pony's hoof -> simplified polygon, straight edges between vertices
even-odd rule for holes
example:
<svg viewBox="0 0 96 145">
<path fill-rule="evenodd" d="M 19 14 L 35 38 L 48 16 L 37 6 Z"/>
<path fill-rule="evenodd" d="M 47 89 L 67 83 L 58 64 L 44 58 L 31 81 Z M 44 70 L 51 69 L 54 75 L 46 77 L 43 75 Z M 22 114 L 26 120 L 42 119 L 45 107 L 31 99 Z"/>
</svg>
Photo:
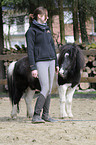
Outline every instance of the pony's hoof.
<svg viewBox="0 0 96 145">
<path fill-rule="evenodd" d="M 17 117 L 17 113 L 14 113 L 12 110 L 11 114 L 11 118 L 14 119 L 18 118 Z"/>
<path fill-rule="evenodd" d="M 34 116 L 30 114 L 31 115 L 27 114 L 27 118 L 32 118 Z"/>
<path fill-rule="evenodd" d="M 33 113 L 32 112 L 28 113 L 27 111 L 27 118 L 32 118 L 33 117 Z"/>
<path fill-rule="evenodd" d="M 11 117 L 13 120 L 17 118 L 17 115 L 15 115 L 11 114 Z"/>
<path fill-rule="evenodd" d="M 63 119 L 68 117 L 68 115 L 66 114 L 62 115 L 61 114 L 60 118 Z"/>
<path fill-rule="evenodd" d="M 69 119 L 70 118 L 73 118 L 73 114 L 68 114 Z"/>
</svg>

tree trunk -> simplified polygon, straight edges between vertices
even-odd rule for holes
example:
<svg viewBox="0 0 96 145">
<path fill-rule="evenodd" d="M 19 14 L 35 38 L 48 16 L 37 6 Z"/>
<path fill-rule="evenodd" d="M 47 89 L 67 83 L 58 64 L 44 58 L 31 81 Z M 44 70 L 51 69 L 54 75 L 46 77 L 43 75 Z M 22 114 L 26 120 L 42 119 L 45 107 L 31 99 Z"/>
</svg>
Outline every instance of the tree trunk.
<svg viewBox="0 0 96 145">
<path fill-rule="evenodd" d="M 53 23 L 52 19 L 52 15 L 50 11 L 47 13 L 49 13 L 49 17 L 48 24 L 51 30 L 52 36 L 53 34 L 53 30 L 52 21 Z"/>
<path fill-rule="evenodd" d="M 79 15 L 80 27 L 81 35 L 82 43 L 88 43 L 88 38 L 86 28 L 86 0 L 79 0 Z"/>
<path fill-rule="evenodd" d="M 47 0 L 45 3 L 46 7 L 48 11 L 48 14 L 49 18 L 47 22 L 51 30 L 52 36 L 53 34 L 53 24 L 52 26 L 53 21 L 52 16 L 53 18 L 54 7 L 52 3 L 52 0 Z"/>
<path fill-rule="evenodd" d="M 9 48 L 11 48 L 10 36 L 10 23 L 8 26 L 8 36 Z"/>
<path fill-rule="evenodd" d="M 64 21 L 64 17 L 63 4 L 63 0 L 58 0 L 59 13 L 59 17 L 60 29 L 60 35 L 62 45 L 64 42 L 65 44 L 65 34 Z"/>
<path fill-rule="evenodd" d="M 4 45 L 3 32 L 3 28 L 2 15 L 2 10 L 1 1 L 0 3 L 0 54 L 4 53 L 3 52 Z M 0 61 L 0 79 L 4 79 L 5 77 L 4 65 L 3 61 Z M 0 92 L 4 91 L 4 86 L 0 85 Z"/>
<path fill-rule="evenodd" d="M 78 22 L 78 0 L 73 0 L 72 6 L 73 18 L 73 27 L 74 37 L 75 43 L 79 43 L 79 35 Z"/>
<path fill-rule="evenodd" d="M 0 54 L 4 53 L 3 52 L 4 45 L 3 32 L 3 28 L 2 15 L 2 10 L 1 1 L 0 3 Z"/>
</svg>

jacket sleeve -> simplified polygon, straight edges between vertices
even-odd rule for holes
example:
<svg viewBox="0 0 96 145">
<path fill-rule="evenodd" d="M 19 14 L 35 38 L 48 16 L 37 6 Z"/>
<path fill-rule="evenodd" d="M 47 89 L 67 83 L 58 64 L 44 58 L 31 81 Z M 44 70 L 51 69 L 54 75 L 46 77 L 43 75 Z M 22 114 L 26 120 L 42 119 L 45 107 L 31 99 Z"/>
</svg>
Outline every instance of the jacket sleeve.
<svg viewBox="0 0 96 145">
<path fill-rule="evenodd" d="M 25 36 L 26 36 L 27 47 L 27 51 L 29 60 L 29 63 L 31 71 L 34 70 L 38 69 L 36 67 L 34 54 L 34 50 L 35 36 L 35 32 L 31 29 L 33 28 L 29 28 Z"/>
<path fill-rule="evenodd" d="M 54 42 L 52 36 L 51 39 L 51 44 L 54 50 L 55 54 L 55 67 L 58 66 L 59 66 L 58 63 L 56 52 Z"/>
</svg>

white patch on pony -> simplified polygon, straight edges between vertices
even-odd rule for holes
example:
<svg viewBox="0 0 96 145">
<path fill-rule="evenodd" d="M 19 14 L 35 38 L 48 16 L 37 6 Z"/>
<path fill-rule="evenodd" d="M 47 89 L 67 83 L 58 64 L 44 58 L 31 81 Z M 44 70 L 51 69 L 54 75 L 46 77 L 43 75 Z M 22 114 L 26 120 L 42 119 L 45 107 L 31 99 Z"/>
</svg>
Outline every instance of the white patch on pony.
<svg viewBox="0 0 96 145">
<path fill-rule="evenodd" d="M 65 57 L 69 56 L 69 53 L 65 53 Z"/>
<path fill-rule="evenodd" d="M 62 68 L 61 67 L 59 73 L 62 74 L 64 73 L 64 69 Z"/>
<path fill-rule="evenodd" d="M 68 87 L 66 95 L 67 100 L 66 98 L 66 108 L 68 116 L 68 117 L 72 118 L 73 117 L 72 110 L 72 101 L 75 90 L 77 86 L 76 84 L 76 86 L 72 88 L 73 87 Z"/>
<path fill-rule="evenodd" d="M 76 86 L 72 88 L 71 85 L 72 84 L 63 84 L 65 85 L 60 85 L 58 88 L 60 100 L 60 117 L 62 118 L 69 117 L 73 117 L 72 110 L 72 100 L 74 92 L 77 86 L 76 84 Z"/>
<path fill-rule="evenodd" d="M 17 118 L 17 105 L 13 105 L 11 115 L 12 118 L 15 119 Z"/>
<path fill-rule="evenodd" d="M 62 118 L 67 117 L 67 115 L 65 107 L 66 99 L 65 95 L 66 95 L 67 86 L 65 85 L 62 85 L 58 86 L 58 89 L 60 101 L 60 117 Z"/>
<path fill-rule="evenodd" d="M 57 57 L 58 60 L 60 54 L 58 52 Z"/>
<path fill-rule="evenodd" d="M 14 61 L 11 63 L 10 64 L 7 70 L 8 71 L 8 75 L 11 76 L 13 73 L 14 68 L 16 61 Z"/>
<path fill-rule="evenodd" d="M 33 114 L 32 105 L 32 100 L 35 93 L 35 90 L 30 90 L 32 89 L 28 87 L 25 92 L 24 97 L 27 109 L 27 116 L 28 118 L 32 118 Z"/>
</svg>

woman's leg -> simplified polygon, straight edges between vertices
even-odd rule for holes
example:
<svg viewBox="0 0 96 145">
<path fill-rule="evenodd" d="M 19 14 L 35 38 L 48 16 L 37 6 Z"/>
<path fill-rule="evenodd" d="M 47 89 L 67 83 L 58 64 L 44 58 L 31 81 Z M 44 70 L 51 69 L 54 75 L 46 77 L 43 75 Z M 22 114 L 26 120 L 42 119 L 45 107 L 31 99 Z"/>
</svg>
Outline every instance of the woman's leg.
<svg viewBox="0 0 96 145">
<path fill-rule="evenodd" d="M 51 92 L 54 78 L 55 74 L 55 60 L 51 61 L 49 63 L 49 70 L 48 68 L 49 76 L 49 93 L 45 101 L 43 108 L 43 112 L 42 117 L 45 121 L 52 122 L 56 122 L 57 120 L 52 119 L 49 115 L 50 102 L 51 96 Z"/>
<path fill-rule="evenodd" d="M 52 88 L 55 75 L 55 60 L 51 60 L 53 61 L 50 61 L 49 70 L 49 94 L 51 94 L 51 92 Z"/>
<path fill-rule="evenodd" d="M 46 97 L 49 91 L 49 85 L 48 70 L 49 64 L 46 60 L 46 62 L 40 62 L 36 63 L 38 72 L 38 75 L 41 87 L 41 91 L 39 96 L 38 97 L 35 105 L 34 114 L 32 120 L 33 123 L 44 123 L 44 121 L 45 120 L 41 119 L 40 114 L 42 110 L 45 103 Z"/>
<path fill-rule="evenodd" d="M 40 82 L 41 88 L 41 92 L 40 93 L 46 98 L 49 92 L 49 62 L 51 61 L 43 61 L 41 62 L 37 62 L 36 64 L 38 72 L 38 77 Z"/>
</svg>

